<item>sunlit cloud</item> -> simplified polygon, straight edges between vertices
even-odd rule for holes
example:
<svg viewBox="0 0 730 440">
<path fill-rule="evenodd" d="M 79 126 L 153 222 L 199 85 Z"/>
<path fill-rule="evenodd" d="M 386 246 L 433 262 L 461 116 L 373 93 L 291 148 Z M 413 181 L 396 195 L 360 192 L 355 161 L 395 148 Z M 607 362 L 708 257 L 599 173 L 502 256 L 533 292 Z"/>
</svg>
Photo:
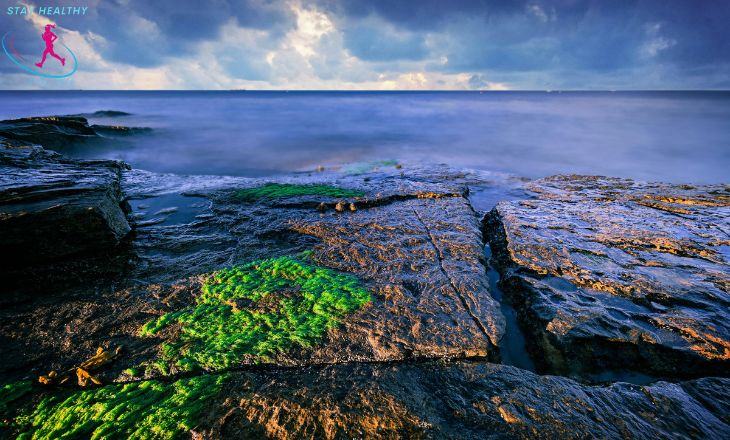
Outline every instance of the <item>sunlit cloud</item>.
<svg viewBox="0 0 730 440">
<path fill-rule="evenodd" d="M 730 37 L 724 29 L 730 17 L 730 3 L 716 2 L 699 8 L 689 2 L 648 0 L 622 8 L 610 7 L 609 2 L 528 0 L 471 2 L 360 2 L 352 0 L 217 0 L 214 8 L 191 0 L 162 0 L 152 3 L 136 0 L 109 2 L 91 0 L 89 16 L 76 18 L 0 15 L 0 28 L 18 31 L 18 50 L 33 57 L 41 44 L 38 32 L 47 23 L 57 24 L 57 34 L 79 58 L 79 71 L 67 80 L 38 79 L 15 70 L 9 59 L 0 63 L 0 88 L 73 88 L 78 89 L 155 88 L 202 89 L 347 89 L 470 90 L 605 88 L 728 88 L 730 81 L 724 72 L 730 60 Z M 22 4 L 36 6 L 31 0 Z"/>
</svg>

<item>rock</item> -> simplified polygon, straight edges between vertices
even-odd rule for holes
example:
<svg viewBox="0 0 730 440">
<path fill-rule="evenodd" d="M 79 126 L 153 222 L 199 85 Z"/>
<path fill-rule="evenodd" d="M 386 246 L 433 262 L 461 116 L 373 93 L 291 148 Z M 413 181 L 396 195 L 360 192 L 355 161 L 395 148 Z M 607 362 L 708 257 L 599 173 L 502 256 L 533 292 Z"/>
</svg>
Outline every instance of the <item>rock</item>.
<svg viewBox="0 0 730 440">
<path fill-rule="evenodd" d="M 113 161 L 88 161 L 68 159 L 36 146 L 27 146 L 21 141 L 0 140 L 0 253 L 6 260 L 7 265 L 22 265 L 52 262 L 71 257 L 78 254 L 104 250 L 115 247 L 131 231 L 121 206 L 123 198 L 120 186 L 121 173 L 126 165 Z"/>
<path fill-rule="evenodd" d="M 637 183 L 630 180 L 580 176 L 558 176 L 533 182 L 527 187 L 537 194 L 538 199 L 518 202 L 501 202 L 487 217 L 485 223 L 493 252 L 503 276 L 502 284 L 517 306 L 522 325 L 531 336 L 531 348 L 541 360 L 544 371 L 563 374 L 600 371 L 609 368 L 623 368 L 662 376 L 686 378 L 730 373 L 730 296 L 730 186 L 699 186 Z"/>
<path fill-rule="evenodd" d="M 145 436 L 162 427 L 168 435 L 185 433 L 183 426 L 195 426 L 191 433 L 193 438 L 214 439 L 257 438 L 293 439 L 302 438 L 450 438 L 457 439 L 490 438 L 544 439 L 563 438 L 649 439 L 660 438 L 727 438 L 729 434 L 730 379 L 708 378 L 679 383 L 659 382 L 646 386 L 617 383 L 606 386 L 586 386 L 567 378 L 538 375 L 513 367 L 482 362 L 431 362 L 404 364 L 347 364 L 305 368 L 258 368 L 218 375 L 206 374 L 161 381 L 144 381 L 64 393 L 63 398 L 52 400 L 53 392 L 25 387 L 7 401 L 12 410 L 3 409 L 2 415 L 15 423 L 0 425 L 0 436 L 11 438 L 22 432 L 28 434 L 68 432 L 71 428 L 82 429 L 85 435 L 118 437 L 130 432 Z M 27 423 L 28 417 L 13 418 L 13 414 L 34 414 L 34 424 Z M 185 424 L 169 423 L 172 414 L 185 418 Z M 127 413 L 131 408 L 146 422 L 141 424 Z M 128 415 L 124 417 L 107 417 L 111 413 Z"/>
<path fill-rule="evenodd" d="M 685 382 L 657 382 L 644 386 L 620 383 L 592 387 L 570 378 L 540 375 L 494 362 L 505 325 L 499 304 L 493 299 L 485 271 L 483 225 L 469 202 L 467 186 L 479 178 L 442 169 L 408 167 L 407 173 L 381 171 L 362 177 L 323 173 L 281 179 L 278 184 L 255 179 L 183 177 L 122 170 L 121 186 L 128 197 L 143 198 L 176 192 L 207 199 L 204 213 L 183 224 L 153 225 L 138 229 L 132 238 L 133 259 L 123 277 L 99 284 L 86 281 L 71 287 L 54 287 L 58 294 L 0 308 L 0 386 L 23 389 L 23 396 L 4 401 L 0 438 L 39 428 L 49 431 L 71 427 L 123 437 L 141 427 L 200 438 L 720 438 L 730 437 L 730 379 L 709 377 Z M 581 287 L 569 290 L 566 283 L 580 283 L 571 271 L 542 275 L 540 262 L 550 267 L 556 245 L 585 243 L 574 236 L 553 236 L 531 247 L 530 234 L 568 234 L 567 230 L 519 228 L 516 236 L 512 228 L 524 216 L 555 204 L 539 225 L 566 221 L 582 211 L 589 220 L 601 210 L 616 209 L 634 215 L 643 208 L 633 197 L 650 187 L 633 184 L 629 190 L 601 180 L 594 192 L 588 179 L 581 189 L 565 190 L 560 181 L 545 180 L 533 186 L 539 199 L 497 205 L 485 228 L 511 294 L 525 320 L 541 302 L 540 283 L 559 286 L 567 293 L 584 292 L 572 304 L 595 295 L 610 309 L 591 308 L 600 324 L 618 316 L 616 301 L 637 317 L 637 326 L 646 322 L 617 295 Z M 289 347 L 269 358 L 243 357 L 220 375 L 215 368 L 187 369 L 188 363 L 152 373 L 145 368 L 200 342 L 175 319 L 193 321 L 224 311 L 194 328 L 216 334 L 233 316 L 229 311 L 254 311 L 272 315 L 304 290 L 347 309 L 319 340 L 307 335 L 306 345 Z M 668 364 L 674 351 L 684 361 L 692 351 L 668 346 L 665 351 L 617 350 L 588 322 L 584 335 L 565 339 L 550 352 L 536 351 L 546 369 L 558 371 L 574 342 L 595 350 L 598 363 L 577 356 L 580 372 L 616 366 L 622 362 L 608 358 L 626 355 L 626 364 L 651 372 L 650 354 Z M 125 350 L 92 374 L 104 386 L 82 391 L 25 386 L 24 379 L 77 366 L 103 347 L 102 352 L 121 345 Z M 710 304 L 717 300 L 698 274 L 681 302 L 670 303 L 684 282 L 651 285 L 673 295 L 652 294 L 645 306 L 637 290 L 635 307 L 650 307 L 656 318 L 688 311 L 713 319 L 724 310 L 689 308 L 698 295 Z M 6 148 L 2 167 L 43 163 L 64 175 L 87 162 L 69 160 L 38 148 Z M 728 217 L 709 206 L 719 188 L 690 189 L 704 205 L 681 205 L 710 226 L 696 245 L 698 255 L 712 256 L 714 227 Z M 215 270 L 242 266 L 236 282 L 219 291 L 219 301 L 199 302 Z M 294 267 L 298 278 L 314 267 L 327 282 L 318 286 L 292 286 L 282 266 L 296 259 L 309 267 Z M 658 234 L 673 215 L 664 210 L 655 215 L 620 220 Z M 331 292 L 343 285 L 367 290 L 371 300 L 353 308 Z M 631 251 L 667 264 L 674 258 L 647 247 Z M 237 294 L 238 289 L 262 293 L 261 284 L 272 290 L 278 301 Z M 209 344 L 204 351 L 212 356 L 234 352 L 232 344 Z M 358 208 L 339 216 L 332 210 L 344 196 Z M 546 323 L 538 319 L 530 338 L 542 343 Z M 699 368 L 697 375 L 716 372 L 705 362 L 681 364 L 686 368 Z M 108 418 L 109 413 L 129 411 L 129 407 L 140 408 L 130 417 Z M 696 274 L 708 266 L 682 264 L 681 268 Z M 29 425 L 27 414 L 35 414 L 42 427 Z M 109 162 L 97 162 L 88 168 L 98 173 Z M 542 257 L 514 261 L 530 251 Z M 619 288 L 622 278 L 610 276 L 606 280 Z M 645 276 L 644 266 L 636 265 L 635 277 Z M 169 423 L 172 414 L 186 423 Z M 316 324 L 317 316 L 307 316 L 305 322 Z M 219 286 L 235 278 L 220 278 Z M 725 267 L 705 259 L 703 264 Z M 607 193 L 614 202 L 601 201 Z M 577 318 L 585 311 L 575 307 Z"/>
<path fill-rule="evenodd" d="M 16 326 L 0 326 L 0 334 L 9 336 L 1 350 L 14 351 L 22 334 L 26 344 L 43 346 L 33 350 L 19 349 L 20 355 L 0 365 L 0 372 L 41 361 L 39 355 L 57 352 L 62 340 L 65 357 L 88 357 L 88 348 L 97 346 L 84 331 L 67 331 L 64 323 L 75 322 L 79 326 L 95 315 L 95 335 L 115 334 L 114 344 L 139 347 L 114 365 L 120 369 L 135 367 L 159 353 L 164 342 L 175 342 L 175 327 L 157 337 L 139 338 L 140 328 L 165 313 L 176 312 L 196 302 L 205 279 L 217 269 L 272 258 L 300 255 L 307 250 L 312 264 L 356 277 L 373 298 L 371 303 L 346 318 L 313 347 L 296 347 L 267 360 L 241 356 L 240 365 L 255 362 L 301 365 L 354 361 L 385 361 L 441 357 L 498 358 L 497 348 L 505 327 L 499 304 L 492 298 L 485 274 L 480 218 L 470 207 L 463 184 L 444 177 L 442 182 L 431 182 L 431 173 L 413 171 L 412 178 L 402 179 L 379 174 L 366 183 L 360 178 L 333 180 L 327 175 L 305 181 L 331 184 L 362 192 L 357 211 L 345 215 L 323 214 L 314 209 L 322 203 L 333 206 L 338 198 L 308 195 L 247 202 L 233 197 L 240 188 L 253 182 L 244 178 L 227 183 L 229 189 L 188 189 L 197 196 L 211 199 L 211 216 L 181 225 L 153 225 L 135 230 L 133 249 L 136 257 L 113 295 L 98 296 L 92 288 L 74 290 L 80 299 L 68 299 L 53 311 L 41 304 L 22 311 Z M 43 315 L 45 324 L 42 329 L 27 319 L 27 313 Z M 154 188 L 153 176 L 140 175 L 139 188 Z M 14 312 L 9 310 L 2 321 L 13 322 Z M 102 319 L 106 310 L 115 310 L 112 316 Z M 119 335 L 119 328 L 125 328 L 126 337 Z M 145 299 L 142 307 L 134 298 Z M 124 325 L 115 320 L 124 316 Z M 134 191 L 127 195 L 139 197 Z"/>
<path fill-rule="evenodd" d="M 83 117 L 102 118 L 111 117 L 113 118 L 118 117 L 122 117 L 131 116 L 132 114 L 123 111 L 109 110 L 100 110 L 92 113 L 85 113 L 70 115 L 66 115 L 69 116 Z"/>
<path fill-rule="evenodd" d="M 28 144 L 38 144 L 50 149 L 67 147 L 73 143 L 90 139 L 96 137 L 96 133 L 89 125 L 86 118 L 73 116 L 50 116 L 48 117 L 33 117 L 0 121 L 0 136 L 9 139 L 24 142 Z"/>
<path fill-rule="evenodd" d="M 126 135 L 151 131 L 147 128 L 141 128 L 117 126 L 94 125 L 90 126 L 86 118 L 82 116 L 49 116 L 45 117 L 31 117 L 12 120 L 6 120 L 0 121 L 0 137 L 11 140 L 19 141 L 26 144 L 38 144 L 47 149 L 62 150 L 68 147 L 99 139 L 105 134 Z"/>
<path fill-rule="evenodd" d="M 441 198 L 416 198 L 357 211 L 346 217 L 335 216 L 318 218 L 292 217 L 287 220 L 287 227 L 294 231 L 318 239 L 313 248 L 315 262 L 359 277 L 377 297 L 377 303 L 355 321 L 348 322 L 341 335 L 345 337 L 325 350 L 327 357 L 389 360 L 413 357 L 466 356 L 486 356 L 493 352 L 503 334 L 504 322 L 498 304 L 490 295 L 482 259 L 482 241 L 475 215 L 464 197 L 445 197 Z"/>
<path fill-rule="evenodd" d="M 496 348 L 504 330 L 504 320 L 498 304 L 490 294 L 483 263 L 483 242 L 478 218 L 465 197 L 466 187 L 446 174 L 441 182 L 432 181 L 427 171 L 413 169 L 407 178 L 394 178 L 386 174 L 376 174 L 366 183 L 359 177 L 337 177 L 336 181 L 313 180 L 319 184 L 328 184 L 363 193 L 357 200 L 358 209 L 346 215 L 322 215 L 308 208 L 322 203 L 335 204 L 338 199 L 307 196 L 261 201 L 254 205 L 232 202 L 227 192 L 216 193 L 213 208 L 222 229 L 230 230 L 238 241 L 232 261 L 250 261 L 266 256 L 291 255 L 308 250 L 312 251 L 312 260 L 318 265 L 356 276 L 375 297 L 373 304 L 347 321 L 316 348 L 277 359 L 284 363 L 308 363 L 407 359 L 425 357 L 497 357 Z M 265 254 L 255 251 L 265 249 Z"/>
<path fill-rule="evenodd" d="M 622 438 L 643 439 L 666 438 L 726 438 L 730 433 L 728 412 L 730 383 L 729 379 L 704 379 L 681 383 L 658 382 L 650 386 L 640 386 L 622 383 L 598 387 L 586 386 L 566 378 L 538 375 L 512 367 L 486 363 L 452 363 L 435 362 L 419 364 L 374 364 L 342 365 L 302 370 L 247 372 L 235 374 L 223 388 L 227 390 L 219 400 L 226 401 L 201 424 L 206 427 L 204 438 L 405 438 L 448 438 L 461 439 L 484 438 Z"/>
<path fill-rule="evenodd" d="M 376 361 L 445 357 L 498 357 L 496 349 L 504 329 L 504 320 L 497 302 L 491 297 L 483 263 L 483 243 L 478 216 L 470 207 L 464 186 L 444 179 L 443 184 L 423 180 L 414 172 L 413 178 L 395 179 L 381 175 L 366 183 L 360 178 L 339 178 L 334 182 L 323 176 L 305 179 L 306 185 L 316 184 L 332 193 L 334 187 L 362 193 L 357 202 L 359 208 L 344 215 L 325 215 L 311 208 L 337 205 L 335 196 L 309 195 L 239 201 L 236 189 L 210 192 L 214 217 L 203 223 L 181 227 L 173 242 L 166 242 L 171 228 L 139 230 L 138 239 L 151 242 L 139 255 L 144 260 L 149 259 L 148 270 L 158 266 L 163 275 L 175 274 L 184 277 L 185 271 L 205 260 L 208 254 L 205 243 L 194 245 L 192 254 L 183 251 L 173 257 L 169 250 L 196 235 L 209 242 L 210 255 L 232 264 L 241 264 L 274 257 L 295 256 L 308 250 L 313 264 L 357 277 L 374 298 L 371 304 L 349 317 L 318 344 L 308 349 L 291 350 L 265 362 L 294 365 L 354 361 Z M 199 284 L 174 295 L 189 305 L 201 293 Z M 289 193 L 302 193 L 290 182 L 286 188 Z M 163 288 L 158 294 L 163 299 L 173 291 Z M 223 240 L 229 243 L 224 249 L 217 246 Z M 148 271 L 137 279 L 149 278 Z"/>
</svg>

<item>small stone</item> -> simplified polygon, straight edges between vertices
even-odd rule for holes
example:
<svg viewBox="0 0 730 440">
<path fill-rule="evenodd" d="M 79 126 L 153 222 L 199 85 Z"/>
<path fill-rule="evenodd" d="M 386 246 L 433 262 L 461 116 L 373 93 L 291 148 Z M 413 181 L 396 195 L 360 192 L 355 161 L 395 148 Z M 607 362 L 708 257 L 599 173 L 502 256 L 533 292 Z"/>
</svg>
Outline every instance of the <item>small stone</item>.
<svg viewBox="0 0 730 440">
<path fill-rule="evenodd" d="M 345 211 L 345 203 L 341 201 L 340 201 L 336 203 L 335 210 L 339 213 L 341 213 Z"/>
<path fill-rule="evenodd" d="M 349 205 L 349 209 L 352 213 L 353 212 L 357 211 L 357 208 L 355 204 L 354 203 L 350 203 Z"/>
</svg>

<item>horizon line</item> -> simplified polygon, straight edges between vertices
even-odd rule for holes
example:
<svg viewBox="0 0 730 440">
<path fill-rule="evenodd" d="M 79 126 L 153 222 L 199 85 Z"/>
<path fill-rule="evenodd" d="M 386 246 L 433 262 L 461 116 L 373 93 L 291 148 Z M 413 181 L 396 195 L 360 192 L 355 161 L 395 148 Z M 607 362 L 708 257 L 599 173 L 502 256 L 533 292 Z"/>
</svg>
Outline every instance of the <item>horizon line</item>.
<svg viewBox="0 0 730 440">
<path fill-rule="evenodd" d="M 462 93 L 503 93 L 507 92 L 552 93 L 598 92 L 603 93 L 644 92 L 730 92 L 730 89 L 518 89 L 500 90 L 440 89 L 395 89 L 391 90 L 373 89 L 0 89 L 0 92 L 224 92 L 282 92 L 286 93 L 291 92 L 295 93 L 304 92 L 346 92 L 359 93 L 363 92 L 394 93 L 429 93 L 436 92 L 443 93 L 447 92 Z"/>
</svg>

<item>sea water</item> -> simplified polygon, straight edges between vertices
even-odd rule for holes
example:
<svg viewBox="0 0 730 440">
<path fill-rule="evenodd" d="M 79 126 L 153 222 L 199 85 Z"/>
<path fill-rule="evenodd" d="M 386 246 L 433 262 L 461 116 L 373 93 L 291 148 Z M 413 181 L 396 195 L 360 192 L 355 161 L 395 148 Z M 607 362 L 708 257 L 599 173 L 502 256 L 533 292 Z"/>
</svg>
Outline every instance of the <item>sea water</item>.
<svg viewBox="0 0 730 440">
<path fill-rule="evenodd" d="M 88 158 L 112 158 L 126 161 L 136 168 L 157 172 L 251 176 L 264 176 L 357 162 L 392 159 L 406 163 L 444 163 L 454 166 L 506 172 L 532 178 L 564 173 L 618 176 L 642 180 L 693 183 L 730 182 L 730 92 L 305 92 L 268 92 L 246 91 L 214 92 L 140 91 L 37 91 L 29 92 L 0 92 L 0 119 L 34 116 L 91 113 L 102 109 L 129 112 L 132 116 L 92 118 L 91 123 L 148 127 L 154 131 L 107 144 L 67 149 L 66 154 Z"/>
</svg>

